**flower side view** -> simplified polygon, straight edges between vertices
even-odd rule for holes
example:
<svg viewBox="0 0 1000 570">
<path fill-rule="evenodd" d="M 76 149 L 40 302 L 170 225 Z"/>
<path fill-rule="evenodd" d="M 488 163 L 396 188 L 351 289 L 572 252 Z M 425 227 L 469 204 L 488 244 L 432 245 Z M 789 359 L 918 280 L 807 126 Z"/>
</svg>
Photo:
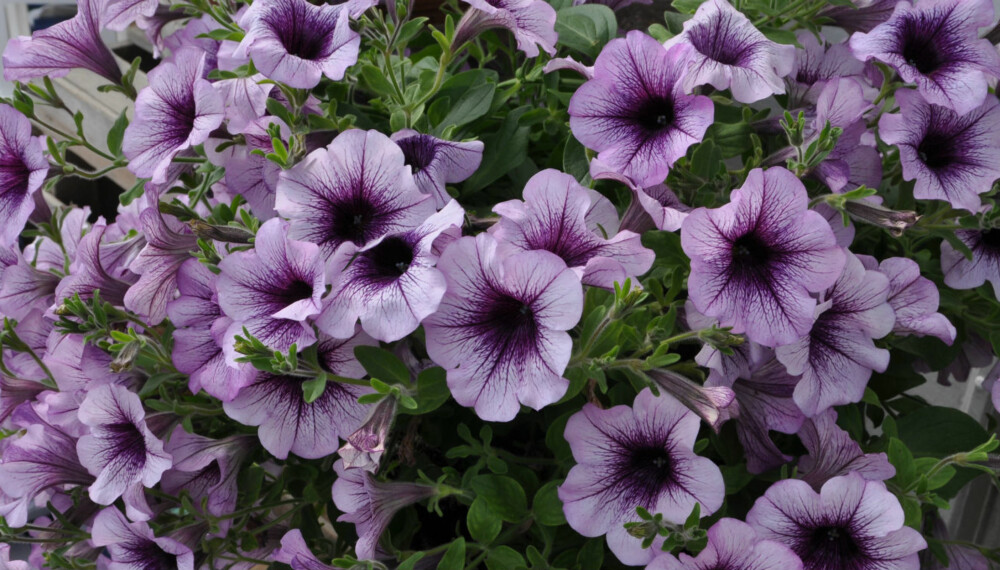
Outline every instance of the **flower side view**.
<svg viewBox="0 0 1000 570">
<path fill-rule="evenodd" d="M 668 396 L 656 396 L 646 388 L 636 398 L 632 407 L 622 405 L 603 410 L 589 403 L 568 420 L 565 435 L 577 464 L 571 470 L 558 492 L 567 521 L 574 530 L 588 537 L 607 535 L 608 546 L 620 561 L 630 565 L 649 564 L 663 539 L 654 543 L 654 549 L 641 549 L 641 541 L 628 533 L 623 524 L 636 519 L 636 507 L 642 507 L 651 513 L 661 513 L 667 522 L 682 524 L 697 503 L 701 505 L 701 515 L 708 516 L 721 506 L 724 498 L 724 486 L 721 473 L 712 461 L 694 454 L 693 448 L 699 425 L 699 418 L 676 400 Z"/>
<path fill-rule="evenodd" d="M 555 31 L 556 13 L 552 6 L 542 0 L 463 0 L 471 6 L 461 18 L 456 27 L 453 45 L 458 48 L 488 29 L 505 28 L 513 33 L 519 49 L 529 57 L 538 57 L 540 48 L 550 55 L 555 54 L 558 35 Z"/>
<path fill-rule="evenodd" d="M 689 47 L 679 47 L 668 50 L 643 32 L 631 31 L 625 37 L 610 41 L 595 61 L 593 77 L 575 92 L 569 104 L 570 126 L 575 137 L 584 145 L 598 152 L 598 158 L 606 168 L 626 176 L 639 186 L 648 186 L 663 182 L 671 166 L 695 143 L 701 141 L 714 116 L 714 108 L 709 97 L 684 95 L 680 84 Z"/>
<path fill-rule="evenodd" d="M 810 294 L 824 290 L 837 280 L 845 263 L 844 251 L 837 246 L 830 226 L 821 215 L 807 208 L 808 197 L 801 182 L 784 168 L 772 168 L 766 171 L 758 169 L 751 172 L 742 188 L 732 191 L 730 203 L 713 210 L 701 208 L 691 212 L 682 224 L 681 245 L 691 260 L 689 283 L 690 298 L 700 313 L 719 319 L 721 326 L 733 327 L 734 333 L 745 333 L 750 340 L 768 346 L 777 346 L 795 342 L 807 333 L 812 326 L 816 301 Z"/>
<path fill-rule="evenodd" d="M 487 234 L 455 240 L 442 254 L 438 267 L 445 275 L 447 288 L 438 311 L 424 321 L 428 353 L 433 360 L 446 369 L 448 387 L 459 404 L 475 408 L 476 414 L 487 421 L 509 421 L 517 415 L 521 403 L 536 410 L 560 400 L 568 387 L 568 381 L 561 376 L 569 360 L 572 342 L 567 332 L 580 320 L 583 303 L 582 289 L 578 278 L 558 256 L 546 251 L 527 251 L 504 256 L 497 241 Z"/>
<path fill-rule="evenodd" d="M 49 167 L 48 162 L 43 154 L 43 144 L 39 139 L 31 136 L 31 124 L 25 117 L 8 105 L 0 105 L 0 219 L 5 220 L 0 232 L 0 247 L 7 248 L 16 244 L 18 236 L 23 229 L 35 207 L 34 194 L 39 191 L 45 180 Z"/>
</svg>

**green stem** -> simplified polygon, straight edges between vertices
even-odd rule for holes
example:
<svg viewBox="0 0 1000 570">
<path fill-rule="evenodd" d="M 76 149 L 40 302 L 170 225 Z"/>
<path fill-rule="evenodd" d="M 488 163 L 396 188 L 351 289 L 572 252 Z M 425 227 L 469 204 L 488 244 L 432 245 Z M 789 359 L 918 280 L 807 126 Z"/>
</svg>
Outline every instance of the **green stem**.
<svg viewBox="0 0 1000 570">
<path fill-rule="evenodd" d="M 64 131 L 46 122 L 36 116 L 31 119 L 37 124 L 47 129 L 71 143 L 78 146 L 83 146 L 101 157 L 113 162 L 117 160 L 117 157 L 114 157 L 89 143 L 85 138 L 79 138 Z"/>
</svg>

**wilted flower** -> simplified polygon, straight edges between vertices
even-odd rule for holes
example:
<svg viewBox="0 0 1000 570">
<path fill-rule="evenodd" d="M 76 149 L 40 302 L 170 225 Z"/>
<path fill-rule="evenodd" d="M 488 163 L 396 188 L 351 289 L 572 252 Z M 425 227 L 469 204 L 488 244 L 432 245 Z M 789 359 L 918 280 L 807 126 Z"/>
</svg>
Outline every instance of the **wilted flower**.
<svg viewBox="0 0 1000 570">
<path fill-rule="evenodd" d="M 389 431 L 395 418 L 397 404 L 396 397 L 385 397 L 372 407 L 368 416 L 359 428 L 346 438 L 345 444 L 337 451 L 343 460 L 344 466 L 349 469 L 359 468 L 375 473 L 378 469 L 380 459 L 384 452 Z"/>
<path fill-rule="evenodd" d="M 803 566 L 798 556 L 781 543 L 770 540 L 762 540 L 756 531 L 744 522 L 730 518 L 722 518 L 707 530 L 708 544 L 695 558 L 681 553 L 678 559 L 669 554 L 658 555 L 645 570 L 801 570 Z"/>
<path fill-rule="evenodd" d="M 429 485 L 399 482 L 384 482 L 376 480 L 372 474 L 363 469 L 347 469 L 341 459 L 334 463 L 334 469 L 338 477 L 333 485 L 332 494 L 335 505 L 343 513 L 337 521 L 354 523 L 359 538 L 355 548 L 357 559 L 374 559 L 379 539 L 395 514 L 402 508 L 435 496 L 436 488 Z"/>
<path fill-rule="evenodd" d="M 959 117 L 982 105 L 987 96 L 989 80 L 1000 76 L 1000 55 L 989 41 L 979 38 L 978 29 L 993 24 L 994 9 L 991 0 L 918 0 L 913 6 L 908 2 L 898 2 L 890 19 L 867 33 L 855 33 L 850 40 L 850 46 L 856 57 L 862 60 L 876 59 L 894 67 L 904 81 L 916 84 L 917 90 L 929 103 L 953 109 Z M 897 90 L 897 98 L 905 90 Z"/>
<path fill-rule="evenodd" d="M 732 192 L 730 203 L 713 210 L 699 208 L 689 214 L 682 227 L 681 241 L 683 249 L 691 259 L 691 272 L 688 285 L 690 298 L 700 312 L 719 319 L 721 326 L 733 327 L 733 333 L 744 333 L 751 340 L 771 347 L 795 342 L 808 332 L 814 320 L 816 301 L 810 294 L 822 291 L 835 282 L 844 264 L 844 253 L 836 244 L 833 232 L 821 215 L 807 209 L 808 198 L 804 186 L 794 175 L 782 168 L 772 168 L 765 172 L 759 169 L 751 171 L 743 187 Z"/>
<path fill-rule="evenodd" d="M 979 195 L 989 191 L 995 179 L 1000 178 L 1000 101 L 992 97 L 980 106 L 968 108 L 962 116 L 944 107 L 926 102 L 918 93 L 902 90 L 895 95 L 901 110 L 899 114 L 883 115 L 879 122 L 879 134 L 886 143 L 898 145 L 904 180 L 917 180 L 913 191 L 916 198 L 945 200 L 955 207 L 977 212 L 981 203 Z"/>
<path fill-rule="evenodd" d="M 523 404 L 537 410 L 558 401 L 566 392 L 568 381 L 561 376 L 569 361 L 572 343 L 567 331 L 579 322 L 583 305 L 582 289 L 578 278 L 558 256 L 546 251 L 521 252 L 504 256 L 493 236 L 481 234 L 456 240 L 446 249 L 437 265 L 446 277 L 447 289 L 438 311 L 424 321 L 428 355 L 447 370 L 447 383 L 457 403 L 475 408 L 477 415 L 488 421 L 511 421 Z"/>
<path fill-rule="evenodd" d="M 714 106 L 708 97 L 684 95 L 681 84 L 688 48 L 682 47 L 666 50 L 650 36 L 638 31 L 630 31 L 625 38 L 614 39 L 605 46 L 595 63 L 593 78 L 576 90 L 569 104 L 570 124 L 574 136 L 585 146 L 599 152 L 598 158 L 607 169 L 623 174 L 640 186 L 654 185 L 663 181 L 674 162 L 685 154 L 689 146 L 701 140 L 714 117 Z"/>
<path fill-rule="evenodd" d="M 558 255 L 581 279 L 583 284 L 613 289 L 615 283 L 624 283 L 627 278 L 634 278 L 647 272 L 651 266 L 655 256 L 652 251 L 642 246 L 639 234 L 627 230 L 619 231 L 619 219 L 615 206 L 598 192 L 584 188 L 571 176 L 548 168 L 534 176 L 527 182 L 523 193 L 524 201 L 511 200 L 497 204 L 492 210 L 501 216 L 500 222 L 489 230 L 499 242 L 518 251 L 545 250 Z"/>
<path fill-rule="evenodd" d="M 636 507 L 642 507 L 651 513 L 658 513 L 671 523 L 682 524 L 697 503 L 704 517 L 714 512 L 722 505 L 725 492 L 721 472 L 711 460 L 696 455 L 693 449 L 699 426 L 699 418 L 671 396 L 655 396 L 646 388 L 636 398 L 633 406 L 617 406 L 604 410 L 588 403 L 568 420 L 564 434 L 577 462 L 558 491 L 566 518 L 571 527 L 584 536 L 597 537 L 606 534 L 609 547 L 623 563 L 631 565 L 647 564 L 653 559 L 655 551 L 641 548 L 641 542 L 627 532 L 623 525 L 636 517 Z"/>
<path fill-rule="evenodd" d="M 77 13 L 73 18 L 36 32 L 30 37 L 22 36 L 9 40 L 3 53 L 4 78 L 9 81 L 25 81 L 41 77 L 57 78 L 67 75 L 71 70 L 80 68 L 89 70 L 116 84 L 121 81 L 122 75 L 115 57 L 102 40 L 101 35 L 103 0 L 78 0 Z"/>
<path fill-rule="evenodd" d="M 904 525 L 904 514 L 898 500 L 881 482 L 867 481 L 854 472 L 846 476 L 836 477 L 825 483 L 818 494 L 804 481 L 786 479 L 773 484 L 748 513 L 747 522 L 754 527 L 762 538 L 782 543 L 792 549 L 802 559 L 804 570 L 919 570 L 918 551 L 928 546 L 919 532 Z"/>
<path fill-rule="evenodd" d="M 784 92 L 783 78 L 791 72 L 793 64 L 794 46 L 775 43 L 764 36 L 746 16 L 736 10 L 725 0 L 708 0 L 700 5 L 694 17 L 684 23 L 683 32 L 665 42 L 667 48 L 680 44 L 688 44 L 694 48 L 687 56 L 686 71 L 682 74 L 684 91 L 690 93 L 696 86 L 710 84 L 718 90 L 729 89 L 737 102 L 750 103 Z"/>
<path fill-rule="evenodd" d="M 795 389 L 794 400 L 808 417 L 812 417 L 832 406 L 857 402 L 861 400 L 868 381 L 873 371 L 884 372 L 889 362 L 889 350 L 876 347 L 873 341 L 890 333 L 894 323 L 894 313 L 887 301 L 889 286 L 888 279 L 879 272 L 866 270 L 858 258 L 848 252 L 845 266 L 841 275 L 829 290 L 824 293 L 816 310 L 816 320 L 809 332 L 798 341 L 776 348 L 776 356 L 788 369 L 791 374 L 803 376 Z"/>
</svg>

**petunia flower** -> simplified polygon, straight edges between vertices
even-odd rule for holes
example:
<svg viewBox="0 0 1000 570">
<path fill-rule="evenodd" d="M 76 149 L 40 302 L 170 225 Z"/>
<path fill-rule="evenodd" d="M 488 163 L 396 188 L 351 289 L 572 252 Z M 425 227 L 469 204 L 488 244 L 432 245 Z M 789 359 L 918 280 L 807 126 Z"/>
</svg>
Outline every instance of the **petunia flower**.
<svg viewBox="0 0 1000 570">
<path fill-rule="evenodd" d="M 159 0 L 105 0 L 102 15 L 105 28 L 117 31 L 125 30 L 131 24 L 141 18 L 150 18 L 155 14 L 159 5 Z"/>
<path fill-rule="evenodd" d="M 130 270 L 139 275 L 139 280 L 129 288 L 124 297 L 124 304 L 126 308 L 145 318 L 146 322 L 151 325 L 160 323 L 166 316 L 167 303 L 173 299 L 177 290 L 178 271 L 181 265 L 191 257 L 191 252 L 197 249 L 197 239 L 186 226 L 173 217 L 164 218 L 155 206 L 143 211 L 140 217 L 142 224 L 142 232 L 146 239 L 146 245 L 130 265 Z"/>
<path fill-rule="evenodd" d="M 237 435 L 217 440 L 186 432 L 182 426 L 176 426 L 164 447 L 173 458 L 172 468 L 163 474 L 161 485 L 164 491 L 176 496 L 183 491 L 187 492 L 196 508 L 200 510 L 204 499 L 208 514 L 222 518 L 235 510 L 238 492 L 237 480 L 244 466 L 243 461 L 256 445 L 253 436 Z M 219 522 L 221 533 L 225 534 L 231 524 L 231 519 L 223 518 Z"/>
<path fill-rule="evenodd" d="M 492 210 L 501 216 L 500 222 L 490 228 L 490 232 L 499 242 L 518 251 L 545 250 L 558 255 L 581 279 L 583 284 L 613 289 L 615 283 L 623 283 L 628 277 L 635 278 L 647 272 L 651 266 L 655 256 L 652 251 L 642 246 L 639 234 L 627 230 L 619 231 L 619 217 L 614 205 L 598 192 L 583 187 L 572 176 L 548 168 L 529 179 L 523 193 L 524 200 L 511 200 L 497 204 Z"/>
<path fill-rule="evenodd" d="M 904 180 L 917 180 L 913 191 L 916 198 L 945 200 L 955 207 L 975 212 L 979 211 L 981 201 L 979 195 L 989 191 L 995 179 L 1000 178 L 1000 101 L 992 97 L 980 106 L 970 108 L 961 116 L 947 108 L 926 102 L 918 93 L 901 89 L 895 94 L 901 113 L 883 115 L 879 122 L 879 135 L 886 143 L 898 145 Z"/>
<path fill-rule="evenodd" d="M 773 484 L 755 504 L 746 517 L 747 522 L 756 529 L 760 537 L 785 544 L 801 558 L 806 570 L 919 570 L 918 552 L 928 546 L 919 532 L 904 525 L 904 514 L 898 500 L 881 482 L 867 481 L 857 474 L 829 479 L 817 494 L 805 481 L 786 479 Z"/>
<path fill-rule="evenodd" d="M 325 257 L 329 257 L 342 244 L 349 242 L 362 247 L 383 236 L 412 229 L 428 218 L 435 211 L 433 198 L 420 192 L 405 161 L 405 155 L 398 145 L 379 132 L 353 129 L 339 134 L 327 148 L 314 151 L 294 167 L 281 173 L 278 181 L 275 210 L 291 221 L 290 237 L 319 244 Z"/>
<path fill-rule="evenodd" d="M 156 184 L 166 182 L 172 159 L 179 153 L 204 142 L 212 131 L 222 124 L 224 113 L 222 97 L 204 77 L 206 72 L 205 55 L 191 47 L 189 51 L 181 50 L 171 62 L 163 62 L 148 74 L 149 85 L 141 90 L 136 101 L 135 118 L 125 131 L 122 149 L 129 162 L 129 169 L 139 177 L 149 178 Z"/>
<path fill-rule="evenodd" d="M 791 71 L 785 79 L 789 98 L 789 108 L 808 105 L 816 102 L 821 91 L 828 81 L 844 77 L 861 77 L 864 72 L 864 63 L 853 57 L 847 42 L 828 45 L 822 45 L 813 33 L 801 29 L 796 35 L 797 42 L 801 45 L 801 49 L 796 49 Z"/>
<path fill-rule="evenodd" d="M 8 81 L 25 81 L 42 77 L 56 78 L 65 76 L 73 69 L 87 69 L 103 77 L 113 84 L 121 82 L 122 74 L 114 55 L 101 39 L 103 0 L 79 0 L 77 4 L 77 14 L 72 18 L 45 29 L 34 32 L 31 37 L 21 36 L 9 40 L 3 53 L 4 78 Z"/>
<path fill-rule="evenodd" d="M 688 147 L 702 139 L 714 116 L 714 106 L 708 97 L 685 95 L 680 82 L 684 75 L 684 63 L 690 48 L 682 47 L 666 50 L 650 36 L 638 31 L 630 31 L 625 38 L 614 39 L 605 46 L 595 63 L 593 78 L 577 89 L 570 101 L 568 109 L 572 133 L 582 144 L 598 152 L 598 158 L 606 168 L 629 177 L 637 186 L 648 186 L 662 182 L 675 161 L 686 154 Z"/>
<path fill-rule="evenodd" d="M 729 386 L 735 394 L 734 402 L 726 411 L 727 419 L 735 420 L 738 438 L 745 452 L 748 472 L 762 473 L 787 463 L 793 458 L 781 452 L 770 436 L 770 431 L 792 434 L 800 429 L 805 418 L 793 399 L 794 388 L 800 379 L 789 374 L 783 365 L 774 358 L 772 349 L 762 349 L 745 373 L 732 380 L 728 380 L 720 373 L 713 370 L 706 381 L 706 386 Z"/>
<path fill-rule="evenodd" d="M 6 544 L 0 544 L 0 570 L 32 570 L 35 568 L 29 564 L 29 562 L 21 560 L 11 560 L 10 545 Z"/>
<path fill-rule="evenodd" d="M 345 5 L 314 5 L 305 0 L 259 0 L 253 3 L 241 20 L 247 33 L 234 53 L 234 57 L 250 57 L 258 70 L 269 79 L 300 89 L 310 89 L 318 85 L 323 75 L 334 81 L 340 81 L 348 68 L 356 63 L 360 44 L 360 35 L 351 29 L 349 23 L 350 9 L 345 9 Z"/>
<path fill-rule="evenodd" d="M 543 0 L 463 0 L 471 6 L 463 15 L 456 27 L 452 45 L 458 48 L 487 30 L 497 28 L 506 28 L 514 34 L 518 49 L 522 51 L 529 57 L 539 56 L 539 47 L 551 56 L 555 54 L 558 35 L 555 31 L 556 15 L 555 9 Z"/>
<path fill-rule="evenodd" d="M 307 546 L 300 530 L 292 528 L 281 539 L 280 548 L 273 553 L 273 560 L 291 566 L 292 570 L 334 570 L 333 567 L 319 561 Z"/>
<path fill-rule="evenodd" d="M 341 459 L 333 464 L 337 477 L 332 488 L 333 501 L 342 514 L 337 521 L 354 523 L 358 537 L 355 552 L 358 559 L 374 560 L 381 536 L 396 513 L 403 508 L 434 496 L 437 492 L 433 486 L 406 482 L 384 482 L 376 480 L 368 471 L 361 469 L 346 469 Z"/>
<path fill-rule="evenodd" d="M 896 472 L 885 453 L 865 454 L 855 440 L 845 431 L 836 425 L 837 413 L 834 409 L 827 411 L 805 421 L 798 435 L 809 452 L 799 460 L 798 469 L 802 480 L 810 484 L 817 491 L 831 478 L 854 472 L 871 481 L 884 481 L 894 476 Z"/>
<path fill-rule="evenodd" d="M 670 396 L 654 396 L 648 388 L 637 395 L 632 407 L 622 405 L 603 410 L 590 403 L 568 419 L 565 435 L 577 463 L 557 491 L 568 523 L 577 532 L 588 537 L 607 535 L 608 546 L 621 562 L 630 565 L 647 564 L 654 558 L 656 549 L 642 549 L 640 540 L 628 534 L 623 524 L 636 518 L 636 507 L 641 506 L 651 513 L 660 513 L 666 521 L 682 525 L 697 503 L 703 516 L 708 516 L 722 505 L 725 492 L 721 472 L 711 460 L 696 455 L 692 449 L 700 426 L 698 417 Z"/>
<path fill-rule="evenodd" d="M 786 546 L 773 540 L 762 540 L 753 528 L 740 520 L 729 518 L 722 518 L 707 530 L 708 544 L 696 557 L 681 553 L 678 559 L 669 554 L 660 554 L 645 570 L 802 570 L 803 566 L 800 558 Z"/>
<path fill-rule="evenodd" d="M 955 235 L 971 250 L 973 259 L 969 261 L 963 254 L 946 241 L 941 242 L 941 266 L 944 273 L 944 282 L 947 286 L 958 290 L 973 289 L 989 281 L 993 287 L 995 295 L 1000 299 L 1000 229 L 987 229 L 983 230 L 956 230 Z"/>
<path fill-rule="evenodd" d="M 812 134 L 803 146 L 811 144 L 827 125 L 840 128 L 842 132 L 834 147 L 819 164 L 810 171 L 810 175 L 820 180 L 835 192 L 842 192 L 865 186 L 874 188 L 879 186 L 882 178 L 882 163 L 880 154 L 873 144 L 865 144 L 866 135 L 870 135 L 864 116 L 872 107 L 860 81 L 852 77 L 827 80 L 819 91 L 816 103 L 816 114 L 811 126 Z"/>
<path fill-rule="evenodd" d="M 129 522 L 116 507 L 112 506 L 101 510 L 94 519 L 91 529 L 91 541 L 95 546 L 107 548 L 111 561 L 107 566 L 108 570 L 149 570 L 165 568 L 180 570 L 195 570 L 194 555 L 188 546 L 174 539 L 167 537 L 156 537 L 146 522 Z"/>
<path fill-rule="evenodd" d="M 1000 76 L 1000 55 L 989 41 L 979 37 L 978 28 L 993 25 L 994 8 L 991 0 L 919 0 L 914 4 L 900 1 L 889 19 L 866 33 L 855 33 L 850 39 L 850 45 L 855 56 L 863 61 L 875 59 L 894 67 L 904 81 L 916 84 L 917 90 L 929 103 L 945 107 L 961 116 L 982 105 L 987 98 L 989 81 Z"/>
<path fill-rule="evenodd" d="M 691 208 L 681 202 L 675 193 L 667 186 L 661 183 L 643 187 L 636 184 L 631 178 L 615 171 L 598 159 L 591 159 L 590 174 L 595 180 L 600 179 L 614 180 L 632 189 L 632 199 L 627 210 L 622 216 L 620 228 L 639 233 L 652 229 L 674 232 L 680 229 L 684 219 Z"/>
<path fill-rule="evenodd" d="M 464 237 L 448 245 L 437 265 L 445 276 L 447 288 L 438 311 L 424 321 L 428 355 L 447 370 L 447 383 L 458 404 L 474 407 L 478 417 L 488 421 L 510 421 L 516 416 L 522 403 L 536 410 L 560 400 L 568 388 L 568 381 L 561 376 L 569 361 L 572 343 L 567 331 L 577 324 L 582 313 L 583 295 L 579 279 L 558 256 L 546 251 L 522 252 L 504 256 L 495 238 L 486 233 L 473 237 Z"/>
<path fill-rule="evenodd" d="M 665 368 L 651 370 L 646 373 L 649 379 L 656 384 L 659 389 L 681 403 L 717 432 L 721 426 L 730 416 L 731 412 L 730 407 L 734 402 L 735 395 L 731 387 L 718 385 L 714 386 L 700 385 L 678 373 Z"/>
<path fill-rule="evenodd" d="M 60 281 L 55 291 L 55 300 L 60 302 L 77 294 L 83 299 L 92 298 L 95 291 L 99 291 L 101 299 L 117 306 L 123 306 L 125 295 L 136 279 L 134 274 L 122 272 L 121 261 L 131 262 L 131 258 L 125 248 L 117 247 L 106 247 L 116 230 L 100 223 L 90 229 L 80 242 L 77 250 L 77 254 L 70 266 L 70 273 Z M 145 240 L 136 244 L 141 248 Z"/>
<path fill-rule="evenodd" d="M 821 304 L 816 309 L 816 320 L 809 332 L 796 342 L 778 347 L 775 352 L 777 357 L 788 369 L 789 373 L 802 376 L 794 394 L 794 400 L 809 418 L 831 407 L 860 401 L 873 371 L 884 372 L 889 362 L 889 350 L 876 347 L 873 341 L 890 333 L 895 320 L 892 308 L 887 301 L 889 286 L 888 279 L 879 272 L 866 270 L 858 258 L 849 252 L 843 272 L 832 287 L 824 293 Z"/>
<path fill-rule="evenodd" d="M 887 258 L 880 263 L 868 256 L 858 255 L 867 269 L 876 269 L 888 277 L 890 283 L 888 297 L 888 301 L 896 316 L 893 332 L 898 335 L 935 336 L 950 346 L 956 338 L 957 331 L 947 318 L 937 311 L 939 305 L 940 295 L 936 285 L 931 280 L 921 276 L 919 265 L 913 260 L 900 257 Z"/>
<path fill-rule="evenodd" d="M 424 319 L 436 311 L 445 293 L 445 278 L 442 272 L 434 267 L 438 259 L 433 247 L 436 239 L 444 232 L 451 230 L 458 232 L 464 218 L 465 211 L 454 200 L 414 229 L 400 233 L 394 233 L 378 239 L 361 248 L 350 242 L 343 245 L 328 261 L 331 274 L 332 291 L 324 300 L 323 310 L 315 322 L 319 328 L 334 337 L 341 338 L 352 336 L 358 319 L 366 333 L 381 341 L 392 342 L 401 339 L 415 330 Z"/>
<path fill-rule="evenodd" d="M 261 373 L 249 384 L 241 388 L 234 399 L 223 404 L 224 411 L 231 418 L 245 425 L 259 426 L 258 435 L 262 446 L 277 459 L 286 459 L 290 452 L 307 459 L 317 459 L 334 453 L 339 447 L 339 438 L 346 438 L 360 426 L 367 412 L 366 406 L 356 401 L 362 394 L 372 393 L 371 389 L 329 380 L 319 398 L 311 402 L 306 401 L 301 377 Z M 351 378 L 362 378 L 365 374 L 364 369 L 354 357 L 354 347 L 361 345 L 377 345 L 376 341 L 359 330 L 354 337 L 344 340 L 321 338 L 317 345 L 320 365 L 330 374 Z"/>
<path fill-rule="evenodd" d="M 751 103 L 785 91 L 782 79 L 790 73 L 793 65 L 794 46 L 774 43 L 758 31 L 746 16 L 734 8 L 725 0 L 708 0 L 699 6 L 693 18 L 684 23 L 682 33 L 664 43 L 667 48 L 680 44 L 688 44 L 694 49 L 689 53 L 686 68 L 682 75 L 684 92 L 690 93 L 696 86 L 708 84 L 720 90 L 729 89 L 735 100 L 744 103 Z"/>
<path fill-rule="evenodd" d="M 688 287 L 693 305 L 703 314 L 720 319 L 720 325 L 763 345 L 774 346 L 795 342 L 808 332 L 813 322 L 816 300 L 810 295 L 824 290 L 836 281 L 844 265 L 844 253 L 836 244 L 833 232 L 821 215 L 808 209 L 808 196 L 802 183 L 790 172 L 782 168 L 771 168 L 765 172 L 759 169 L 751 171 L 742 187 L 732 192 L 730 203 L 713 210 L 700 208 L 689 213 L 682 226 L 681 241 L 683 249 L 692 260 Z"/>
<path fill-rule="evenodd" d="M 836 3 L 831 3 L 821 9 L 818 15 L 833 21 L 831 25 L 842 28 L 849 33 L 860 32 L 867 32 L 888 20 L 892 15 L 898 2 L 902 1 L 912 4 L 911 0 L 851 0 L 850 4 Z"/>
<path fill-rule="evenodd" d="M 394 397 L 385 397 L 372 406 L 368 416 L 359 428 L 347 437 L 344 445 L 338 450 L 338 454 L 342 459 L 345 467 L 349 469 L 363 469 L 373 473 L 377 472 L 380 460 L 385 450 L 388 434 L 396 415 L 397 401 Z"/>
<path fill-rule="evenodd" d="M 484 145 L 481 141 L 455 142 L 440 139 L 405 128 L 392 134 L 391 139 L 402 149 L 406 164 L 411 167 L 417 188 L 423 193 L 433 195 L 436 208 L 442 208 L 452 199 L 446 190 L 446 183 L 462 182 L 474 174 L 481 162 Z"/>
<path fill-rule="evenodd" d="M 242 195 L 246 201 L 254 215 L 263 220 L 267 220 L 275 216 L 275 195 L 280 174 L 283 169 L 273 161 L 252 151 L 259 150 L 270 153 L 273 145 L 268 129 L 271 124 L 277 125 L 282 138 L 286 140 L 290 137 L 291 131 L 281 119 L 273 116 L 262 116 L 245 125 L 241 132 L 246 144 L 232 146 L 218 158 L 226 168 L 225 183 L 229 193 Z"/>
<path fill-rule="evenodd" d="M 594 75 L 594 67 L 586 65 L 576 60 L 571 56 L 554 58 L 548 61 L 542 69 L 545 74 L 560 70 L 569 70 L 577 73 L 588 80 L 592 79 Z"/>
<path fill-rule="evenodd" d="M 172 465 L 171 456 L 164 451 L 163 443 L 155 437 L 146 424 L 144 411 L 139 397 L 121 385 L 105 384 L 91 389 L 80 406 L 78 413 L 80 422 L 90 427 L 90 433 L 81 437 L 76 446 L 81 462 L 97 479 L 89 488 L 89 496 L 96 504 L 109 505 L 123 496 L 129 518 L 133 520 L 148 520 L 151 515 L 144 496 L 144 487 L 152 487 L 160 481 L 161 475 Z"/>
<path fill-rule="evenodd" d="M 236 356 L 231 341 L 245 329 L 268 347 L 285 352 L 295 343 L 300 349 L 315 343 L 315 333 L 306 319 L 320 313 L 321 298 L 325 291 L 325 274 L 318 246 L 311 243 L 289 239 L 289 223 L 276 218 L 265 223 L 257 232 L 253 250 L 237 252 L 225 257 L 218 265 L 220 273 L 216 284 L 219 304 L 226 315 L 234 321 L 227 332 L 224 347 L 229 362 L 234 365 Z"/>
<path fill-rule="evenodd" d="M 11 501 L 5 504 L 0 500 L 0 514 L 11 527 L 18 528 L 27 524 L 29 511 L 38 500 L 51 496 L 53 492 L 71 487 L 88 486 L 94 482 L 94 478 L 81 463 L 77 454 L 77 440 L 84 429 L 76 420 L 65 426 L 60 426 L 45 414 L 39 414 L 34 404 L 25 401 L 12 413 L 11 422 L 22 434 L 12 439 L 2 452 L 3 460 L 0 464 L 0 497 L 5 496 Z"/>
<path fill-rule="evenodd" d="M 16 245 L 18 237 L 35 207 L 34 195 L 41 187 L 46 177 L 49 166 L 44 154 L 41 140 L 31 136 L 31 124 L 23 115 L 8 105 L 0 105 L 0 219 L 4 220 L 3 226 L 0 230 L 0 246 L 5 248 Z"/>
</svg>

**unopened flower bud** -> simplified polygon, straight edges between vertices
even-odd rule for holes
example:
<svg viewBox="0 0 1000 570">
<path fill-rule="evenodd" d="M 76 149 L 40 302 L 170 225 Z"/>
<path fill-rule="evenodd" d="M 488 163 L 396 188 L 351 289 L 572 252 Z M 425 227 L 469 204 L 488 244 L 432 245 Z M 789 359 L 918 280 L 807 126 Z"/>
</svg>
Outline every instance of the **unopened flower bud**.
<svg viewBox="0 0 1000 570">
<path fill-rule="evenodd" d="M 249 243 L 254 236 L 251 232 L 245 229 L 231 226 L 221 226 L 209 224 L 201 220 L 190 220 L 188 223 L 194 233 L 201 239 L 212 240 L 231 243 L 239 243 L 244 244 Z"/>
<path fill-rule="evenodd" d="M 844 204 L 844 208 L 853 219 L 888 229 L 895 236 L 899 236 L 907 229 L 912 226 L 919 220 L 920 216 L 915 211 L 896 211 L 868 201 L 859 200 L 857 201 L 848 201 Z"/>
</svg>

